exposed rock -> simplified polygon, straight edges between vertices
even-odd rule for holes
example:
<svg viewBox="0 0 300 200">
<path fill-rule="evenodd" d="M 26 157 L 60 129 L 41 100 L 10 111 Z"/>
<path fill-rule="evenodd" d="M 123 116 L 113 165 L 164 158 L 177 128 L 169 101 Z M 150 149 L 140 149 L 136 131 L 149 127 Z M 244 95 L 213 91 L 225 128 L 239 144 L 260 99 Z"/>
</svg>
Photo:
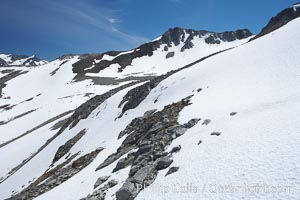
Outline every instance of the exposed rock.
<svg viewBox="0 0 300 200">
<path fill-rule="evenodd" d="M 168 52 L 166 55 L 166 59 L 170 58 L 175 56 L 175 52 Z"/>
<path fill-rule="evenodd" d="M 231 111 L 230 116 L 233 116 L 237 114 L 237 112 L 232 112 Z"/>
<path fill-rule="evenodd" d="M 212 132 L 211 135 L 216 136 L 220 136 L 221 134 L 221 132 Z"/>
<path fill-rule="evenodd" d="M 173 160 L 168 157 L 163 157 L 165 158 L 161 158 L 157 160 L 155 164 L 156 166 L 156 170 L 162 170 L 168 168 L 173 162 Z"/>
<path fill-rule="evenodd" d="M 250 40 L 251 41 L 263 36 L 278 29 L 294 19 L 300 17 L 300 9 L 293 6 L 288 8 L 287 8 L 282 11 L 274 17 L 271 18 L 271 19 L 266 26 L 262 29 L 260 33 Z"/>
<path fill-rule="evenodd" d="M 110 188 L 111 188 L 118 184 L 118 181 L 113 179 L 114 180 L 111 180 L 106 184 L 102 187 L 98 189 L 91 194 L 90 193 L 87 197 L 80 199 L 83 200 L 105 200 L 107 190 Z"/>
<path fill-rule="evenodd" d="M 203 125 L 207 125 L 212 121 L 209 119 L 205 119 L 202 124 Z"/>
<path fill-rule="evenodd" d="M 57 134 L 60 135 L 58 134 L 62 133 L 69 125 L 71 129 L 72 128 L 82 119 L 86 119 L 94 109 L 95 109 L 100 105 L 107 99 L 118 92 L 126 88 L 134 85 L 138 83 L 139 82 L 132 82 L 118 87 L 107 92 L 101 95 L 97 95 L 81 105 L 77 108 L 73 114 L 63 126 L 59 131 Z"/>
<path fill-rule="evenodd" d="M 181 68 L 174 70 L 171 71 L 166 74 L 156 77 L 145 83 L 144 84 L 134 88 L 127 93 L 123 98 L 119 105 L 120 108 L 124 103 L 124 105 L 122 109 L 122 114 L 118 117 L 122 117 L 123 114 L 127 111 L 135 108 L 147 97 L 151 90 L 157 86 L 160 82 L 172 75 L 180 71 L 188 68 L 192 66 L 205 60 L 210 57 L 218 54 L 228 50 L 222 50 L 224 51 L 217 52 L 210 55 L 202 58 Z"/>
<path fill-rule="evenodd" d="M 137 148 L 134 160 L 131 164 L 131 168 L 126 182 L 117 193 L 117 199 L 131 199 L 135 197 L 138 192 L 132 189 L 137 187 L 133 184 L 142 184 L 144 188 L 152 183 L 155 179 L 159 170 L 169 167 L 173 161 L 167 157 L 168 153 L 165 151 L 167 146 L 175 139 L 185 133 L 186 131 L 197 123 L 200 119 L 193 119 L 182 125 L 177 122 L 179 113 L 184 107 L 189 105 L 190 96 L 176 103 L 165 106 L 163 110 L 155 112 L 150 112 L 153 114 L 136 118 L 119 134 L 119 138 L 126 135 L 126 137 L 122 144 L 118 149 L 117 152 L 107 158 L 115 157 L 118 152 L 125 152 L 129 149 Z M 121 160 L 122 164 L 125 160 Z M 103 162 L 102 164 L 99 166 L 103 166 Z M 126 188 L 128 187 L 132 190 Z"/>
<path fill-rule="evenodd" d="M 132 200 L 136 197 L 138 193 L 138 189 L 134 183 L 126 181 L 123 185 L 116 193 L 116 199 L 119 200 Z"/>
<path fill-rule="evenodd" d="M 99 177 L 95 183 L 94 186 L 94 190 L 96 188 L 108 180 L 110 176 L 101 176 L 103 177 Z"/>
<path fill-rule="evenodd" d="M 168 171 L 165 176 L 167 176 L 178 171 L 179 169 L 179 167 L 171 167 Z"/>
<path fill-rule="evenodd" d="M 178 46 L 181 43 L 183 43 L 183 47 L 181 49 L 182 52 L 193 47 L 194 45 L 192 41 L 195 37 L 202 38 L 206 38 L 205 42 L 209 44 L 214 44 L 221 41 L 233 41 L 237 39 L 243 39 L 248 37 L 253 34 L 247 29 L 234 31 L 229 31 L 221 33 L 217 33 L 200 30 L 199 31 L 190 29 L 185 29 L 176 27 L 170 29 L 164 33 L 160 39 L 142 45 L 128 53 L 124 52 L 120 55 L 121 52 L 112 51 L 101 54 L 92 54 L 81 56 L 79 61 L 73 64 L 73 72 L 81 75 L 85 75 L 87 73 L 97 73 L 113 64 L 120 64 L 119 72 L 123 71 L 126 67 L 131 65 L 133 60 L 145 56 L 152 56 L 154 51 L 161 47 L 163 44 L 163 50 L 168 52 L 168 47 L 172 47 L 172 45 Z M 104 55 L 114 56 L 113 60 L 102 60 Z M 100 61 L 95 63 L 95 60 Z"/>
<path fill-rule="evenodd" d="M 0 67 L 5 66 L 36 66 L 48 63 L 46 60 L 43 60 L 39 58 L 38 57 L 33 55 L 34 56 L 20 55 L 10 54 L 6 54 L 6 55 L 8 59 L 0 59 Z"/>
<path fill-rule="evenodd" d="M 135 153 L 130 153 L 132 154 L 127 154 L 129 155 L 125 158 L 120 159 L 117 164 L 115 168 L 114 168 L 112 172 L 114 173 L 115 172 L 120 170 L 121 169 L 125 168 L 132 163 L 135 157 Z"/>
<path fill-rule="evenodd" d="M 142 184 L 142 185 L 151 183 L 156 176 L 157 174 L 156 168 L 152 165 L 148 165 L 138 170 L 134 175 L 134 176 L 127 180 L 134 183 Z"/>
<path fill-rule="evenodd" d="M 101 169 L 111 164 L 117 160 L 122 156 L 127 153 L 131 150 L 135 148 L 135 146 L 133 145 L 127 148 L 119 148 L 116 153 L 112 154 L 101 163 L 96 169 L 96 171 Z"/>
<path fill-rule="evenodd" d="M 154 144 L 150 144 L 148 145 L 144 145 L 140 146 L 139 150 L 137 152 L 138 155 L 144 154 L 149 152 L 154 148 Z"/>
<path fill-rule="evenodd" d="M 170 154 L 176 153 L 180 151 L 181 150 L 181 146 L 179 145 L 180 146 L 173 147 L 171 151 L 170 150 Z"/>
<path fill-rule="evenodd" d="M 182 126 L 184 126 L 186 128 L 191 128 L 197 124 L 201 119 L 199 118 L 195 119 L 192 119 Z"/>
<path fill-rule="evenodd" d="M 47 172 L 26 188 L 18 194 L 16 196 L 12 196 L 9 200 L 29 199 L 33 199 L 50 190 L 56 187 L 64 182 L 79 172 L 84 168 L 89 165 L 103 148 L 98 148 L 98 149 L 79 158 L 71 163 L 70 165 L 66 166 L 67 163 L 58 167 L 53 170 Z M 69 161 L 73 159 L 75 157 L 70 157 Z"/>
<path fill-rule="evenodd" d="M 72 138 L 65 143 L 64 145 L 60 146 L 56 153 L 52 162 L 53 162 L 53 163 L 57 161 L 62 157 L 67 154 L 70 150 L 75 144 L 76 143 L 81 139 L 84 134 L 85 136 L 86 130 L 87 129 L 84 129 L 82 130 Z"/>
<path fill-rule="evenodd" d="M 113 187 L 118 184 L 118 181 L 113 179 L 109 181 L 108 184 L 108 185 L 110 188 Z"/>
<path fill-rule="evenodd" d="M 3 94 L 2 93 L 3 88 L 6 86 L 6 82 L 10 81 L 10 80 L 15 78 L 23 74 L 27 73 L 27 71 L 25 71 L 15 70 L 17 71 L 13 71 L 6 75 L 0 78 L 0 98 L 1 98 Z"/>
<path fill-rule="evenodd" d="M 7 124 L 15 120 L 25 116 L 37 110 L 38 109 L 32 109 L 34 110 L 30 110 L 28 111 L 13 117 L 12 117 L 6 121 L 0 121 L 0 126 L 3 125 Z M 1 144 L 0 146 L 1 148 Z"/>
</svg>

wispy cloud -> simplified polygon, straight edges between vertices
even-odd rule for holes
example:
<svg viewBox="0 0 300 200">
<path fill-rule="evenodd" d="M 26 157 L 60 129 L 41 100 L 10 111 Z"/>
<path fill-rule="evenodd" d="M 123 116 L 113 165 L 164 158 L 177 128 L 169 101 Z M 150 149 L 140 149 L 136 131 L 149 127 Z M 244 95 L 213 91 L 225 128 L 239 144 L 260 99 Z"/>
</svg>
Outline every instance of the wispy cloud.
<svg viewBox="0 0 300 200">
<path fill-rule="evenodd" d="M 108 34 L 118 38 L 124 40 L 132 45 L 138 45 L 145 42 L 149 41 L 149 39 L 142 36 L 138 36 L 129 34 L 123 31 L 118 28 L 118 24 L 120 24 L 122 20 L 119 19 L 116 13 L 121 12 L 118 10 L 113 10 L 106 8 L 98 8 L 96 9 L 82 2 L 77 4 L 67 5 L 60 2 L 46 0 L 53 5 L 54 12 L 59 12 L 64 15 L 72 17 L 98 29 L 107 33 Z"/>
<path fill-rule="evenodd" d="M 107 21 L 112 24 L 113 24 L 117 23 L 117 19 L 110 17 L 106 17 Z"/>
</svg>

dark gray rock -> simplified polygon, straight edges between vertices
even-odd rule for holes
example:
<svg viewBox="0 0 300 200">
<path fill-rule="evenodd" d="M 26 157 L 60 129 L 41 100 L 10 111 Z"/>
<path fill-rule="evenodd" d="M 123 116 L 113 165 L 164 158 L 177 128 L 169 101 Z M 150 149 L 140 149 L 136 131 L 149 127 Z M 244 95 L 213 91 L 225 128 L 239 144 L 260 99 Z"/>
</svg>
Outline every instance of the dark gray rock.
<svg viewBox="0 0 300 200">
<path fill-rule="evenodd" d="M 81 119 L 86 119 L 94 109 L 95 109 L 100 105 L 107 99 L 118 92 L 126 88 L 134 85 L 138 83 L 138 80 L 136 83 L 135 81 L 121 86 L 120 86 L 105 93 L 100 95 L 97 95 L 81 105 L 77 108 L 73 114 L 68 120 L 62 127 L 58 132 L 57 135 L 61 134 L 67 127 L 73 128 Z"/>
<path fill-rule="evenodd" d="M 221 132 L 212 132 L 211 135 L 216 136 L 220 136 L 221 134 Z"/>
<path fill-rule="evenodd" d="M 175 52 L 168 52 L 166 55 L 166 59 L 171 58 L 175 56 Z"/>
<path fill-rule="evenodd" d="M 138 155 L 144 154 L 150 151 L 154 148 L 154 145 L 152 144 L 147 145 L 141 146 L 137 152 Z"/>
<path fill-rule="evenodd" d="M 132 200 L 137 196 L 138 192 L 138 190 L 135 184 L 131 182 L 126 181 L 123 185 L 116 193 L 116 199 L 119 200 Z"/>
<path fill-rule="evenodd" d="M 279 13 L 274 17 L 271 18 L 271 19 L 266 26 L 262 29 L 260 33 L 250 40 L 251 41 L 261 37 L 267 34 L 276 30 L 285 25 L 289 22 L 299 17 L 300 17 L 300 10 L 299 8 L 295 8 L 292 6 L 290 7 L 285 9 Z"/>
<path fill-rule="evenodd" d="M 90 153 L 84 155 L 80 157 L 76 160 L 69 164 L 71 160 L 77 156 L 76 154 L 63 163 L 51 170 L 46 172 L 32 183 L 26 188 L 19 193 L 14 196 L 13 196 L 8 200 L 27 199 L 33 199 L 43 194 L 56 187 L 64 182 L 69 179 L 91 163 L 101 150 L 99 149 L 98 149 Z"/>
<path fill-rule="evenodd" d="M 169 51 L 168 47 L 177 46 L 183 42 L 183 46 L 181 49 L 182 52 L 193 47 L 194 46 L 193 41 L 195 37 L 201 38 L 205 38 L 206 43 L 211 44 L 220 43 L 220 41 L 232 41 L 238 39 L 243 39 L 248 37 L 253 34 L 247 29 L 234 31 L 229 31 L 221 33 L 210 32 L 202 30 L 183 29 L 183 28 L 176 27 L 170 29 L 164 33 L 160 39 L 144 44 L 138 47 L 132 51 L 127 53 L 123 53 L 115 51 L 113 53 L 112 51 L 100 54 L 92 54 L 84 55 L 80 56 L 80 60 L 73 64 L 73 72 L 77 74 L 75 78 L 79 76 L 84 78 L 86 73 L 98 73 L 113 64 L 119 64 L 120 66 L 117 72 L 122 72 L 126 67 L 131 65 L 134 59 L 139 58 L 146 56 L 152 56 L 154 51 L 158 50 L 163 44 L 163 51 Z M 114 56 L 113 60 L 102 60 L 104 55 Z M 100 60 L 100 62 L 95 63 L 95 60 Z"/>
<path fill-rule="evenodd" d="M 8 65 L 5 60 L 4 60 L 0 58 L 0 67 L 4 67 L 8 66 Z"/>
<path fill-rule="evenodd" d="M 112 172 L 114 173 L 115 172 L 120 171 L 118 170 L 123 169 L 130 165 L 133 161 L 135 157 L 135 153 L 130 153 L 132 154 L 127 154 L 129 155 L 125 158 L 120 159 L 117 164 L 115 168 L 114 168 Z"/>
<path fill-rule="evenodd" d="M 162 170 L 168 168 L 173 162 L 173 160 L 168 157 L 163 157 L 165 158 L 161 158 L 157 160 L 155 164 L 156 166 L 156 170 Z"/>
<path fill-rule="evenodd" d="M 52 162 L 53 162 L 53 163 L 57 161 L 62 157 L 67 154 L 74 145 L 81 139 L 84 134 L 85 136 L 86 130 L 87 129 L 84 129 L 82 130 L 71 139 L 67 141 L 64 145 L 60 146 L 56 153 Z"/>
<path fill-rule="evenodd" d="M 95 183 L 94 186 L 94 190 L 96 188 L 108 180 L 110 176 L 101 176 L 103 177 L 99 177 Z"/>
<path fill-rule="evenodd" d="M 190 128 L 191 128 L 198 123 L 201 119 L 199 118 L 195 119 L 192 119 L 188 122 L 183 125 L 184 127 L 189 129 Z"/>
<path fill-rule="evenodd" d="M 109 181 L 108 184 L 108 185 L 110 188 L 113 187 L 118 184 L 118 181 L 113 179 Z"/>
<path fill-rule="evenodd" d="M 170 150 L 170 154 L 176 153 L 180 151 L 181 150 L 181 146 L 179 145 L 180 146 L 173 147 L 171 151 Z"/>
<path fill-rule="evenodd" d="M 232 112 L 231 111 L 230 116 L 233 116 L 237 114 L 237 112 Z"/>
<path fill-rule="evenodd" d="M 165 176 L 167 176 L 176 172 L 179 170 L 179 167 L 171 167 L 168 171 Z"/>
<path fill-rule="evenodd" d="M 153 110 L 146 111 L 144 114 L 143 118 L 146 118 L 150 116 L 158 110 L 155 109 L 151 109 Z"/>
<path fill-rule="evenodd" d="M 150 181 L 156 176 L 157 172 L 154 166 L 152 165 L 148 165 L 138 170 L 134 175 L 134 176 L 129 179 L 131 182 L 141 184 L 148 183 Z"/>
</svg>

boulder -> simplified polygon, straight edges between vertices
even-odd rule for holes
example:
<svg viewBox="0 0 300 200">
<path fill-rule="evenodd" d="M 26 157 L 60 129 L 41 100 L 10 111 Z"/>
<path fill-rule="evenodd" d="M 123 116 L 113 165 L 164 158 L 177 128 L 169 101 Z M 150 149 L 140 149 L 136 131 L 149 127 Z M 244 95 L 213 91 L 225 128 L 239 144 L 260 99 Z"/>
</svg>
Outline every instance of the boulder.
<svg viewBox="0 0 300 200">
<path fill-rule="evenodd" d="M 165 176 L 167 176 L 178 171 L 179 169 L 179 167 L 171 167 L 168 171 Z"/>
<path fill-rule="evenodd" d="M 165 157 L 158 159 L 155 164 L 156 168 L 155 166 L 156 170 L 162 170 L 168 168 L 173 162 L 173 160 L 168 157 Z"/>
<path fill-rule="evenodd" d="M 109 179 L 110 176 L 101 176 L 103 177 L 99 177 L 95 183 L 94 185 L 94 189 L 101 185 L 102 184 Z"/>
<path fill-rule="evenodd" d="M 138 192 L 138 191 L 134 183 L 126 181 L 123 185 L 116 193 L 116 199 L 119 200 L 132 200 L 137 196 Z"/>
<path fill-rule="evenodd" d="M 166 55 L 166 59 L 170 58 L 175 56 L 175 52 L 168 52 Z"/>
</svg>

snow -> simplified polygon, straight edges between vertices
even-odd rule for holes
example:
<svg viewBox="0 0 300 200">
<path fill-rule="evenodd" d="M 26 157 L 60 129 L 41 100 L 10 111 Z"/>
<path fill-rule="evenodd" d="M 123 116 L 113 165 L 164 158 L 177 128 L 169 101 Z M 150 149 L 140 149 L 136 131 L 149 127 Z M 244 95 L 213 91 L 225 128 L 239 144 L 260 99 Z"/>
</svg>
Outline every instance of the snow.
<svg viewBox="0 0 300 200">
<path fill-rule="evenodd" d="M 293 11 L 294 9 L 295 13 L 300 6 L 300 4 L 295 5 L 293 7 Z"/>
<path fill-rule="evenodd" d="M 165 177 L 167 170 L 159 171 L 158 177 L 150 188 L 140 193 L 137 199 L 260 199 L 299 199 L 300 171 L 300 139 L 298 117 L 300 113 L 300 50 L 300 19 L 295 19 L 282 28 L 251 42 L 244 44 L 248 39 L 231 43 L 222 43 L 218 45 L 206 45 L 202 38 L 197 38 L 192 49 L 180 52 L 181 46 L 169 48 L 168 52 L 175 51 L 175 58 L 165 59 L 166 52 L 162 51 L 163 47 L 154 52 L 154 56 L 134 59 L 132 65 L 120 73 L 116 73 L 117 65 L 113 65 L 93 76 L 121 78 L 138 72 L 160 74 L 183 66 L 209 54 L 238 45 L 238 47 L 211 57 L 189 68 L 174 74 L 160 83 L 136 109 L 130 110 L 121 118 L 115 119 L 122 112 L 118 106 L 122 98 L 133 86 L 123 90 L 108 99 L 92 112 L 88 118 L 80 121 L 74 128 L 66 130 L 24 166 L 0 185 L 0 200 L 10 196 L 12 191 L 20 191 L 23 185 L 27 186 L 29 181 L 40 176 L 49 166 L 58 148 L 86 127 L 87 133 L 70 149 L 71 155 L 81 151 L 80 156 L 90 152 L 100 147 L 105 147 L 90 165 L 62 184 L 37 198 L 38 200 L 61 199 L 72 200 L 82 198 L 93 192 L 93 186 L 98 177 L 111 174 L 110 180 L 115 179 L 120 183 L 107 191 L 107 199 L 115 199 L 114 194 L 122 185 L 128 175 L 129 167 L 121 170 L 117 173 L 111 173 L 117 162 L 95 172 L 96 167 L 118 148 L 125 138 L 117 139 L 119 133 L 136 117 L 142 116 L 145 111 L 152 109 L 161 110 L 164 106 L 180 100 L 192 94 L 191 104 L 180 113 L 179 122 L 184 123 L 193 118 L 202 118 L 199 123 L 173 142 L 169 149 L 181 144 L 181 151 L 173 156 L 174 161 L 172 166 L 178 166 L 180 171 Z M 1 112 L 0 121 L 33 108 L 39 109 L 25 117 L 18 119 L 0 127 L 1 134 L 0 141 L 8 141 L 32 127 L 28 120 L 32 121 L 36 125 L 62 112 L 74 109 L 88 99 L 82 95 L 89 92 L 100 94 L 117 86 L 95 86 L 88 80 L 80 82 L 73 82 L 72 64 L 79 59 L 75 57 L 60 67 L 55 75 L 49 76 L 52 71 L 58 68 L 61 61 L 54 61 L 42 67 L 33 68 L 28 73 L 10 81 L 4 89 L 5 96 L 11 96 L 10 100 L 0 99 L 0 105 L 11 103 L 17 104 L 42 92 L 42 94 L 31 101 L 19 104 L 10 111 Z M 54 122 L 17 141 L 0 149 L 1 176 L 5 176 L 11 168 L 24 159 L 55 133 L 49 129 Z M 284 187 L 288 190 L 281 192 L 277 191 L 269 192 L 263 191 L 243 190 L 257 185 L 277 188 Z M 193 186 L 194 191 L 179 191 L 187 185 Z M 239 189 L 233 192 L 221 190 L 225 186 Z M 211 123 L 206 126 L 202 125 L 203 119 L 210 119 Z M 210 135 L 214 131 L 221 132 L 220 136 Z M 66 160 L 62 157 L 53 167 Z M 20 90 L 25 82 L 28 89 Z M 168 191 L 157 190 L 162 187 L 168 188 Z M 13 155 L 12 160 L 8 162 L 8 155 Z M 235 116 L 230 116 L 230 112 L 237 112 Z M 24 148 L 14 149 L 16 145 Z M 65 96 L 73 97 L 60 99 Z M 202 91 L 196 92 L 199 87 Z M 198 145 L 199 139 L 203 142 Z"/>
<path fill-rule="evenodd" d="M 112 56 L 105 54 L 102 59 L 102 60 L 106 60 L 109 61 L 113 60 L 116 56 Z M 100 62 L 99 60 L 98 62 Z"/>
<path fill-rule="evenodd" d="M 200 196 L 204 199 L 299 199 L 300 168 L 299 145 L 300 138 L 299 131 L 300 126 L 297 120 L 300 110 L 300 71 L 299 67 L 300 61 L 300 52 L 296 49 L 300 44 L 299 32 L 300 28 L 300 19 L 297 19 L 274 33 L 230 51 L 220 54 L 197 65 L 174 75 L 160 84 L 158 87 L 168 87 L 160 96 L 161 101 L 167 101 L 171 98 L 178 99 L 180 95 L 188 95 L 187 88 L 204 88 L 201 92 L 195 94 L 192 100 L 192 105 L 187 107 L 181 112 L 179 121 L 183 123 L 194 117 L 198 117 L 204 119 L 208 118 L 212 120 L 211 124 L 207 126 L 197 125 L 173 143 L 170 149 L 174 146 L 181 145 L 182 149 L 174 158 L 173 166 L 180 166 L 179 171 L 167 177 L 163 177 L 166 171 L 160 173 L 155 182 L 155 186 L 169 187 L 170 191 L 177 187 L 191 184 L 201 190 L 197 192 L 153 192 L 153 190 L 147 190 L 139 195 L 137 199 L 196 199 Z M 285 192 L 250 192 L 245 191 L 235 192 L 222 192 L 222 186 L 252 186 L 258 184 L 273 187 L 286 186 L 289 190 Z M 214 130 L 222 133 L 219 137 L 210 135 Z M 290 37 L 292 42 L 286 43 L 284 37 Z M 237 112 L 237 116 L 230 116 L 230 112 Z M 145 104 L 150 104 L 150 96 Z M 197 144 L 199 140 L 203 142 L 198 146 Z M 172 85 L 175 80 L 181 80 Z M 216 186 L 220 191 L 215 192 Z M 153 91 L 153 99 L 155 95 Z"/>
<path fill-rule="evenodd" d="M 12 55 L 10 54 L 0 54 L 0 59 L 2 59 L 7 62 L 10 66 L 21 66 L 26 65 L 24 66 L 29 66 L 29 63 L 25 63 L 29 60 L 35 57 L 35 55 L 30 56 L 22 59 L 20 59 L 13 61 L 12 59 Z M 33 62 L 37 65 L 43 65 L 49 62 L 45 61 L 47 60 L 43 60 L 39 61 L 35 61 Z"/>
<path fill-rule="evenodd" d="M 109 67 L 102 70 L 98 73 L 88 73 L 89 76 L 110 77 L 125 77 L 129 74 L 133 74 L 137 71 L 142 72 L 141 76 L 147 76 L 150 74 L 155 75 L 159 75 L 167 73 L 168 71 L 176 69 L 216 52 L 241 45 L 247 42 L 250 39 L 248 38 L 242 40 L 238 40 L 231 42 L 222 42 L 219 44 L 210 44 L 210 45 L 205 42 L 205 38 L 196 38 L 192 41 L 195 45 L 192 49 L 188 49 L 181 53 L 181 49 L 184 44 L 182 43 L 177 46 L 168 47 L 168 51 L 164 51 L 164 46 L 162 46 L 155 51 L 151 57 L 147 56 L 139 58 L 134 59 L 131 64 L 131 65 L 126 67 L 121 73 L 118 69 L 120 67 L 119 64 L 114 64 Z M 166 59 L 167 52 L 174 52 L 175 56 L 171 58 Z M 117 56 L 119 56 L 126 53 L 121 53 Z M 188 38 L 188 33 L 185 37 Z"/>
</svg>

